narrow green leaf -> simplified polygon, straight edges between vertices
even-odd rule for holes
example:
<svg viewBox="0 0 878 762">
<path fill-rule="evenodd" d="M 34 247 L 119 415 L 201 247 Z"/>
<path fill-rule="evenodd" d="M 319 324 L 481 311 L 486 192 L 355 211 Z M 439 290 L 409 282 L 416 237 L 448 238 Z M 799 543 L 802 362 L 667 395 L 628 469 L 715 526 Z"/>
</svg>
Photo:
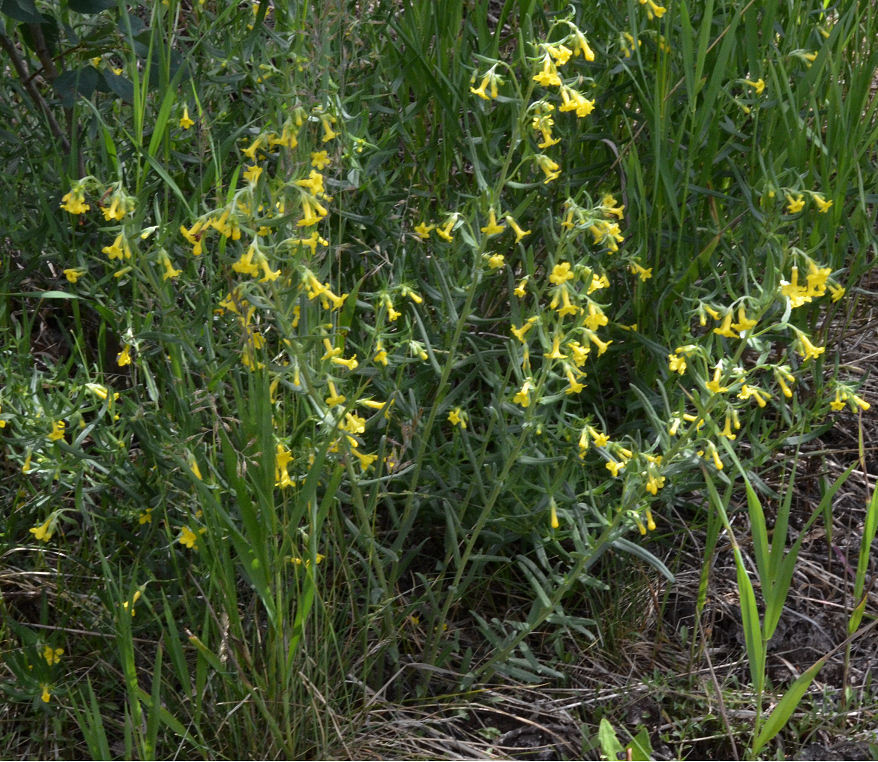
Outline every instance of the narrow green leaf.
<svg viewBox="0 0 878 762">
<path fill-rule="evenodd" d="M 754 758 L 761 750 L 786 724 L 793 712 L 799 704 L 806 691 L 826 661 L 826 657 L 823 657 L 814 664 L 793 683 L 765 721 L 753 744 L 752 754 Z"/>
</svg>

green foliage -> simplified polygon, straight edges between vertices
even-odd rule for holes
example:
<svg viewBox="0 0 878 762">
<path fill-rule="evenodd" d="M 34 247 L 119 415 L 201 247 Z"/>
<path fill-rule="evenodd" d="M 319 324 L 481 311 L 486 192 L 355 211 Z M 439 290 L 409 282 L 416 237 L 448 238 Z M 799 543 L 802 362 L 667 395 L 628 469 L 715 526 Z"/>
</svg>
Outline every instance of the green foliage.
<svg viewBox="0 0 878 762">
<path fill-rule="evenodd" d="M 740 554 L 736 555 L 752 681 L 761 702 L 767 644 L 781 614 L 801 539 L 787 550 L 788 490 L 769 544 L 758 473 L 775 454 L 814 435 L 832 410 L 869 408 L 854 385 L 833 371 L 825 326 L 869 266 L 874 249 L 875 105 L 868 88 L 878 53 L 859 44 L 876 30 L 874 10 L 851 3 L 836 11 L 807 0 L 765 8 L 726 2 L 580 4 L 468 1 L 290 4 L 156 3 L 134 10 L 117 3 L 4 1 L 2 45 L 10 70 L 0 103 L 7 196 L 20 202 L 0 209 L 2 267 L 0 421 L 9 515 L 1 552 L 20 554 L 23 579 L 37 580 L 38 607 L 2 602 L 6 694 L 25 724 L 49 716 L 95 757 L 338 755 L 357 719 L 355 682 L 382 691 L 410 661 L 459 672 L 465 686 L 499 675 L 527 681 L 564 677 L 562 665 L 547 663 L 539 646 L 595 636 L 600 626 L 583 601 L 601 580 L 599 559 L 612 552 L 632 555 L 673 576 L 638 540 L 691 492 L 705 490 L 729 533 L 725 506 L 734 492 L 746 493 L 764 616 Z M 778 732 L 809 686 L 804 674 L 757 731 L 754 755 Z M 405 676 L 405 690 L 435 691 L 436 671 Z M 623 750 L 607 720 L 598 739 L 608 758 Z M 640 731 L 632 740 L 634 758 L 649 758 L 649 737 Z M 862 595 L 869 547 L 865 542 L 856 582 Z"/>
</svg>

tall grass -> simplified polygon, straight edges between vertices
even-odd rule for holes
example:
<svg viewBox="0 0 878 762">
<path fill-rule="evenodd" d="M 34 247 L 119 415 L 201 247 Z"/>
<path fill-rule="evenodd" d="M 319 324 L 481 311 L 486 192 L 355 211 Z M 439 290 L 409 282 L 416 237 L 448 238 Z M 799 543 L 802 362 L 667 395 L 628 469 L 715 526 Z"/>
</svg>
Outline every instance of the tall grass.
<svg viewBox="0 0 878 762">
<path fill-rule="evenodd" d="M 867 409 L 853 382 L 833 371 L 831 325 L 874 260 L 875 104 L 872 93 L 874 10 L 861 4 L 684 2 L 613 5 L 483 1 L 288 4 L 154 3 L 146 11 L 96 2 L 46 7 L 37 21 L 27 0 L 3 5 L 3 50 L 16 69 L 39 70 L 46 85 L 35 96 L 26 78 L 6 77 L 0 113 L 15 130 L 3 150 L 20 156 L 3 182 L 22 204 L 3 207 L 1 407 L 8 519 L 3 551 L 11 566 L 1 609 L 10 754 L 48 757 L 66 733 L 93 757 L 348 757 L 368 692 L 426 695 L 499 677 L 562 680 L 569 644 L 599 635 L 588 589 L 614 590 L 598 563 L 608 553 L 629 554 L 671 574 L 639 540 L 687 495 L 705 493 L 728 530 L 728 497 L 746 494 L 767 614 L 760 625 L 746 568 L 738 563 L 752 674 L 761 710 L 766 645 L 782 608 L 797 553 L 778 529 L 767 547 L 759 471 L 791 442 L 801 442 L 837 408 Z M 778 712 L 762 726 L 750 751 L 758 755 L 780 728 Z M 32 38 L 39 29 L 63 69 L 52 76 Z M 862 596 L 869 543 L 864 541 L 857 589 Z"/>
</svg>

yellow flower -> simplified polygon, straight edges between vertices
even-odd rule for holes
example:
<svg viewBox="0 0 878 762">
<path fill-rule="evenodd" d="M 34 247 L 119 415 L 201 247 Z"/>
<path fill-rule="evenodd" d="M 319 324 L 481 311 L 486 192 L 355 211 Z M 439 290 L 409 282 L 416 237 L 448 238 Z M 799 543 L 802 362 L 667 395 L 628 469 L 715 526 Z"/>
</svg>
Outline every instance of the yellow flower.
<svg viewBox="0 0 878 762">
<path fill-rule="evenodd" d="M 34 535 L 35 539 L 40 541 L 47 542 L 51 539 L 54 531 L 54 525 L 53 518 L 51 515 L 43 524 L 30 528 L 29 532 Z"/>
<path fill-rule="evenodd" d="M 180 232 L 193 247 L 193 256 L 199 256 L 202 252 L 202 239 L 203 233 L 200 232 L 204 226 L 203 221 L 197 221 L 188 231 L 182 224 L 180 227 Z"/>
<path fill-rule="evenodd" d="M 449 412 L 447 420 L 454 426 L 458 426 L 462 429 L 467 429 L 466 418 L 466 413 L 462 411 L 460 407 L 457 407 Z"/>
<path fill-rule="evenodd" d="M 640 5 L 647 5 L 647 15 L 650 20 L 654 18 L 660 19 L 666 12 L 666 8 L 657 4 L 651 0 L 640 0 Z"/>
<path fill-rule="evenodd" d="M 322 115 L 320 118 L 324 131 L 322 142 L 327 143 L 340 135 L 332 129 L 331 123 L 335 122 L 335 118 L 329 115 Z"/>
<path fill-rule="evenodd" d="M 514 403 L 519 405 L 524 408 L 528 408 L 531 402 L 529 394 L 535 388 L 531 380 L 527 378 L 519 391 L 514 395 L 513 400 Z"/>
<path fill-rule="evenodd" d="M 87 273 L 87 269 L 83 268 L 70 268 L 62 270 L 66 278 L 70 283 L 75 284 L 81 277 Z"/>
<path fill-rule="evenodd" d="M 280 443 L 276 444 L 275 465 L 275 486 L 283 488 L 294 485 L 294 483 L 291 479 L 288 472 L 288 467 L 293 458 L 290 451 Z"/>
<path fill-rule="evenodd" d="M 832 301 L 835 302 L 839 301 L 844 295 L 846 291 L 844 287 L 834 284 L 828 284 L 828 288 L 830 292 Z"/>
<path fill-rule="evenodd" d="M 330 394 L 325 400 L 326 405 L 330 407 L 343 405 L 346 399 L 344 395 L 339 394 L 336 389 L 335 385 L 333 381 L 329 381 L 328 383 Z"/>
<path fill-rule="evenodd" d="M 556 285 L 560 285 L 574 278 L 574 274 L 571 269 L 571 266 L 569 262 L 564 261 L 554 266 L 549 278 L 550 282 Z"/>
<path fill-rule="evenodd" d="M 610 440 L 609 436 L 602 432 L 598 431 L 589 425 L 588 430 L 593 442 L 596 447 L 604 447 L 608 444 Z"/>
<path fill-rule="evenodd" d="M 145 511 L 140 513 L 138 517 L 138 524 L 143 525 L 147 523 L 151 523 L 152 518 L 151 513 L 153 508 L 147 508 Z"/>
<path fill-rule="evenodd" d="M 499 94 L 498 84 L 502 84 L 502 80 L 495 72 L 495 67 L 492 67 L 484 76 L 478 88 L 470 87 L 470 92 L 485 100 L 489 100 L 498 98 Z"/>
<path fill-rule="evenodd" d="M 554 85 L 555 86 L 561 85 L 561 81 L 554 64 L 550 56 L 546 54 L 543 59 L 543 68 L 540 73 L 534 76 L 533 80 L 546 87 Z"/>
<path fill-rule="evenodd" d="M 714 328 L 713 332 L 724 337 L 737 338 L 738 334 L 730 328 L 733 315 L 731 311 L 728 311 L 724 317 L 723 322 L 719 328 Z"/>
<path fill-rule="evenodd" d="M 644 282 L 652 277 L 652 268 L 645 268 L 636 262 L 631 262 L 629 265 L 629 271 L 639 276 L 640 280 Z"/>
<path fill-rule="evenodd" d="M 89 210 L 90 206 L 84 201 L 84 190 L 81 186 L 77 184 L 68 192 L 62 198 L 61 208 L 70 213 L 76 215 L 81 214 Z"/>
<path fill-rule="evenodd" d="M 514 295 L 520 299 L 524 298 L 526 294 L 526 287 L 529 277 L 530 276 L 526 276 L 521 280 L 520 280 L 513 291 Z"/>
<path fill-rule="evenodd" d="M 788 202 L 787 208 L 788 214 L 795 214 L 801 211 L 805 207 L 805 202 L 802 194 L 799 194 L 794 198 L 787 194 L 786 198 Z"/>
<path fill-rule="evenodd" d="M 740 392 L 738 393 L 737 398 L 744 400 L 752 398 L 755 400 L 760 408 L 764 408 L 766 405 L 766 399 L 761 395 L 765 394 L 767 397 L 771 397 L 767 393 L 760 390 L 756 387 L 744 383 Z"/>
<path fill-rule="evenodd" d="M 762 94 L 765 88 L 765 81 L 760 77 L 757 81 L 753 81 L 746 79 L 742 80 L 742 83 L 751 87 L 754 89 L 757 96 Z"/>
<path fill-rule="evenodd" d="M 436 232 L 439 237 L 448 242 L 451 242 L 453 238 L 452 231 L 457 220 L 457 214 L 453 214 L 446 222 L 444 226 L 440 228 L 436 228 Z"/>
<path fill-rule="evenodd" d="M 51 699 L 51 695 L 49 690 L 49 686 L 45 684 L 41 684 L 42 691 L 41 696 L 41 700 L 45 703 L 49 703 Z"/>
<path fill-rule="evenodd" d="M 131 365 L 131 344 L 126 344 L 116 356 L 116 362 L 119 367 L 123 368 L 127 365 Z"/>
<path fill-rule="evenodd" d="M 373 361 L 382 365 L 386 367 L 388 365 L 387 352 L 383 345 L 380 339 L 376 346 L 376 352 L 373 357 Z"/>
<path fill-rule="evenodd" d="M 535 158 L 540 169 L 544 172 L 545 176 L 544 184 L 547 184 L 560 176 L 560 166 L 549 157 L 543 154 L 538 154 Z"/>
<path fill-rule="evenodd" d="M 731 423 L 732 423 L 730 415 L 726 414 L 724 426 L 723 430 L 721 431 L 721 435 L 733 442 L 736 438 L 736 434 L 733 433 L 731 429 Z"/>
<path fill-rule="evenodd" d="M 52 430 L 48 435 L 48 439 L 51 441 L 58 441 L 64 439 L 65 422 L 63 420 L 53 421 Z"/>
<path fill-rule="evenodd" d="M 605 463 L 605 467 L 609 470 L 614 477 L 618 477 L 620 471 L 624 469 L 625 464 L 611 459 Z"/>
<path fill-rule="evenodd" d="M 551 500 L 550 505 L 550 525 L 552 529 L 558 529 L 560 525 L 554 500 Z"/>
<path fill-rule="evenodd" d="M 109 260 L 120 259 L 131 259 L 131 250 L 127 240 L 124 239 L 122 234 L 118 234 L 112 245 L 103 247 L 102 252 L 108 255 Z"/>
<path fill-rule="evenodd" d="M 732 328 L 740 335 L 753 328 L 757 325 L 758 321 L 754 319 L 747 318 L 743 304 L 738 306 L 738 319 L 737 323 L 733 324 Z"/>
<path fill-rule="evenodd" d="M 178 540 L 179 542 L 189 549 L 196 549 L 197 535 L 187 526 L 182 526 Z"/>
<path fill-rule="evenodd" d="M 595 55 L 586 38 L 579 29 L 574 29 L 573 54 L 576 56 L 582 55 L 586 61 L 591 62 L 595 61 Z"/>
<path fill-rule="evenodd" d="M 818 213 L 827 213 L 833 204 L 832 200 L 827 201 L 821 194 L 817 193 L 812 193 L 811 195 L 813 200 L 818 208 Z"/>
<path fill-rule="evenodd" d="M 843 409 L 845 405 L 845 401 L 841 398 L 839 389 L 836 389 L 835 397 L 834 401 L 830 402 L 830 408 L 835 411 L 839 411 Z"/>
<path fill-rule="evenodd" d="M 60 661 L 60 657 L 64 654 L 64 650 L 60 648 L 54 649 L 50 646 L 46 645 L 43 650 L 43 657 L 49 666 L 52 666 Z"/>
<path fill-rule="evenodd" d="M 724 466 L 718 454 L 716 447 L 712 441 L 708 441 L 707 444 L 712 459 L 715 467 L 718 470 L 723 470 Z"/>
<path fill-rule="evenodd" d="M 122 602 L 122 608 L 126 611 L 130 611 L 130 615 L 134 617 L 136 613 L 134 607 L 135 605 L 142 595 L 140 590 L 136 590 L 133 595 L 130 601 L 127 600 Z"/>
<path fill-rule="evenodd" d="M 312 166 L 319 170 L 322 170 L 329 165 L 330 161 L 327 151 L 323 150 L 312 152 L 310 156 Z"/>
<path fill-rule="evenodd" d="M 503 254 L 495 253 L 491 255 L 486 255 L 486 259 L 489 269 L 494 270 L 502 268 L 505 264 L 505 258 Z"/>
<path fill-rule="evenodd" d="M 824 353 L 826 347 L 820 347 L 816 346 L 810 341 L 806 335 L 797 329 L 794 329 L 797 335 L 799 346 L 799 352 L 802 356 L 804 362 L 817 357 Z"/>
<path fill-rule="evenodd" d="M 650 492 L 652 495 L 656 495 L 658 490 L 664 487 L 667 478 L 663 476 L 657 476 L 650 471 L 648 475 L 646 486 L 646 491 Z M 654 524 L 649 528 L 654 528 Z"/>
<path fill-rule="evenodd" d="M 556 334 L 553 339 L 552 349 L 543 355 L 548 359 L 558 359 L 560 360 L 567 359 L 567 355 L 562 354 L 559 347 L 560 343 L 560 336 Z"/>
<path fill-rule="evenodd" d="M 332 363 L 346 367 L 349 370 L 355 370 L 358 366 L 358 362 L 355 355 L 350 358 L 336 357 L 330 358 Z"/>
<path fill-rule="evenodd" d="M 523 230 L 517 223 L 512 216 L 506 214 L 505 219 L 515 234 L 515 243 L 519 243 L 525 236 L 530 235 L 531 231 L 529 230 Z"/>
<path fill-rule="evenodd" d="M 722 374 L 722 369 L 719 364 L 715 367 L 712 380 L 710 382 L 706 382 L 706 388 L 713 394 L 719 394 L 728 390 L 728 387 L 721 386 L 719 382 Z"/>
<path fill-rule="evenodd" d="M 681 375 L 685 372 L 687 366 L 685 357 L 675 354 L 668 354 L 669 371 L 675 372 Z"/>
<path fill-rule="evenodd" d="M 174 268 L 166 252 L 162 249 L 160 256 L 161 263 L 165 269 L 163 276 L 163 280 L 171 279 L 175 278 L 181 274 L 182 270 Z"/>
<path fill-rule="evenodd" d="M 417 236 L 423 240 L 429 239 L 430 231 L 434 229 L 435 225 L 429 225 L 425 222 L 422 222 L 415 226 L 414 231 Z"/>
<path fill-rule="evenodd" d="M 192 473 L 199 481 L 203 480 L 197 460 L 191 454 L 188 458 L 188 464 L 190 469 Z"/>
<path fill-rule="evenodd" d="M 259 178 L 263 170 L 263 168 L 257 165 L 252 165 L 245 170 L 243 174 L 244 179 L 251 185 L 255 185 Z"/>
<path fill-rule="evenodd" d="M 505 230 L 505 225 L 498 224 L 496 218 L 495 211 L 492 207 L 489 212 L 489 220 L 487 225 L 479 229 L 488 236 L 492 236 L 501 233 Z"/>
<path fill-rule="evenodd" d="M 184 111 L 182 116 L 180 120 L 179 119 L 179 124 L 183 129 L 188 130 L 194 125 L 194 121 L 190 117 L 188 111 L 188 105 L 184 105 Z"/>
</svg>

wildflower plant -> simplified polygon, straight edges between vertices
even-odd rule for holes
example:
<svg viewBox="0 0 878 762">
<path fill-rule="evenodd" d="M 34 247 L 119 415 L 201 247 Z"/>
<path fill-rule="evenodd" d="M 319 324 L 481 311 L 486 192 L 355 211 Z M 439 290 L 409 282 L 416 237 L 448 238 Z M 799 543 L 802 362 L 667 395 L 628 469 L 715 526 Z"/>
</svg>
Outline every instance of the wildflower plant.
<svg viewBox="0 0 878 762">
<path fill-rule="evenodd" d="M 523 9 L 514 40 L 478 27 L 473 37 L 431 39 L 437 9 L 426 2 L 389 16 L 390 38 L 369 41 L 340 6 L 322 16 L 299 4 L 170 3 L 154 3 L 148 23 L 120 12 L 113 51 L 76 50 L 110 84 L 74 103 L 98 149 L 57 166 L 40 290 L 26 289 L 2 256 L 8 293 L 34 302 L 1 313 L 15 346 L 0 357 L 9 380 L 0 391 L 0 435 L 16 480 L 8 541 L 27 544 L 41 575 L 87 546 L 105 582 L 89 606 L 58 596 L 94 639 L 131 720 L 126 756 L 153 756 L 161 744 L 181 743 L 194 754 L 307 755 L 299 739 L 322 733 L 295 708 L 334 692 L 352 670 L 351 652 L 366 654 L 363 679 L 381 686 L 403 653 L 462 669 L 467 683 L 501 672 L 520 680 L 558 673 L 536 659 L 527 642 L 548 626 L 556 639 L 594 635 L 600 626 L 575 606 L 582 587 L 600 585 L 596 563 L 607 552 L 632 554 L 671 575 L 640 537 L 665 530 L 668 511 L 687 494 L 738 479 L 831 414 L 870 409 L 854 381 L 831 370 L 833 349 L 815 316 L 843 309 L 863 262 L 865 204 L 853 190 L 858 162 L 812 147 L 820 131 L 803 127 L 788 150 L 753 159 L 767 133 L 775 144 L 828 62 L 801 52 L 818 39 L 786 11 L 768 9 L 762 22 L 724 5 L 697 19 L 688 4 L 629 3 L 627 9 L 556 8 L 554 16 Z M 48 710 L 65 694 L 95 757 L 106 744 L 84 654 L 73 642 L 41 642 L 25 627 L 13 659 L 17 694 Z M 30 362 L 45 303 L 72 326 L 69 353 L 41 366 Z M 397 83 L 378 109 L 339 60 L 349 51 L 381 50 L 372 77 Z M 532 606 L 519 615 L 494 616 L 504 605 L 497 581 L 532 591 Z M 863 20 L 853 9 L 837 19 L 825 46 L 839 51 Z M 758 23 L 762 34 L 786 24 L 789 49 L 750 49 Z M 269 736 L 214 721 L 214 705 L 240 706 L 241 721 Z M 469 654 L 455 621 L 478 627 L 490 652 Z M 164 48 L 179 37 L 191 45 L 185 62 Z M 140 669 L 148 656 L 156 665 L 150 694 Z M 79 29 L 103 28 L 97 10 Z"/>
</svg>

